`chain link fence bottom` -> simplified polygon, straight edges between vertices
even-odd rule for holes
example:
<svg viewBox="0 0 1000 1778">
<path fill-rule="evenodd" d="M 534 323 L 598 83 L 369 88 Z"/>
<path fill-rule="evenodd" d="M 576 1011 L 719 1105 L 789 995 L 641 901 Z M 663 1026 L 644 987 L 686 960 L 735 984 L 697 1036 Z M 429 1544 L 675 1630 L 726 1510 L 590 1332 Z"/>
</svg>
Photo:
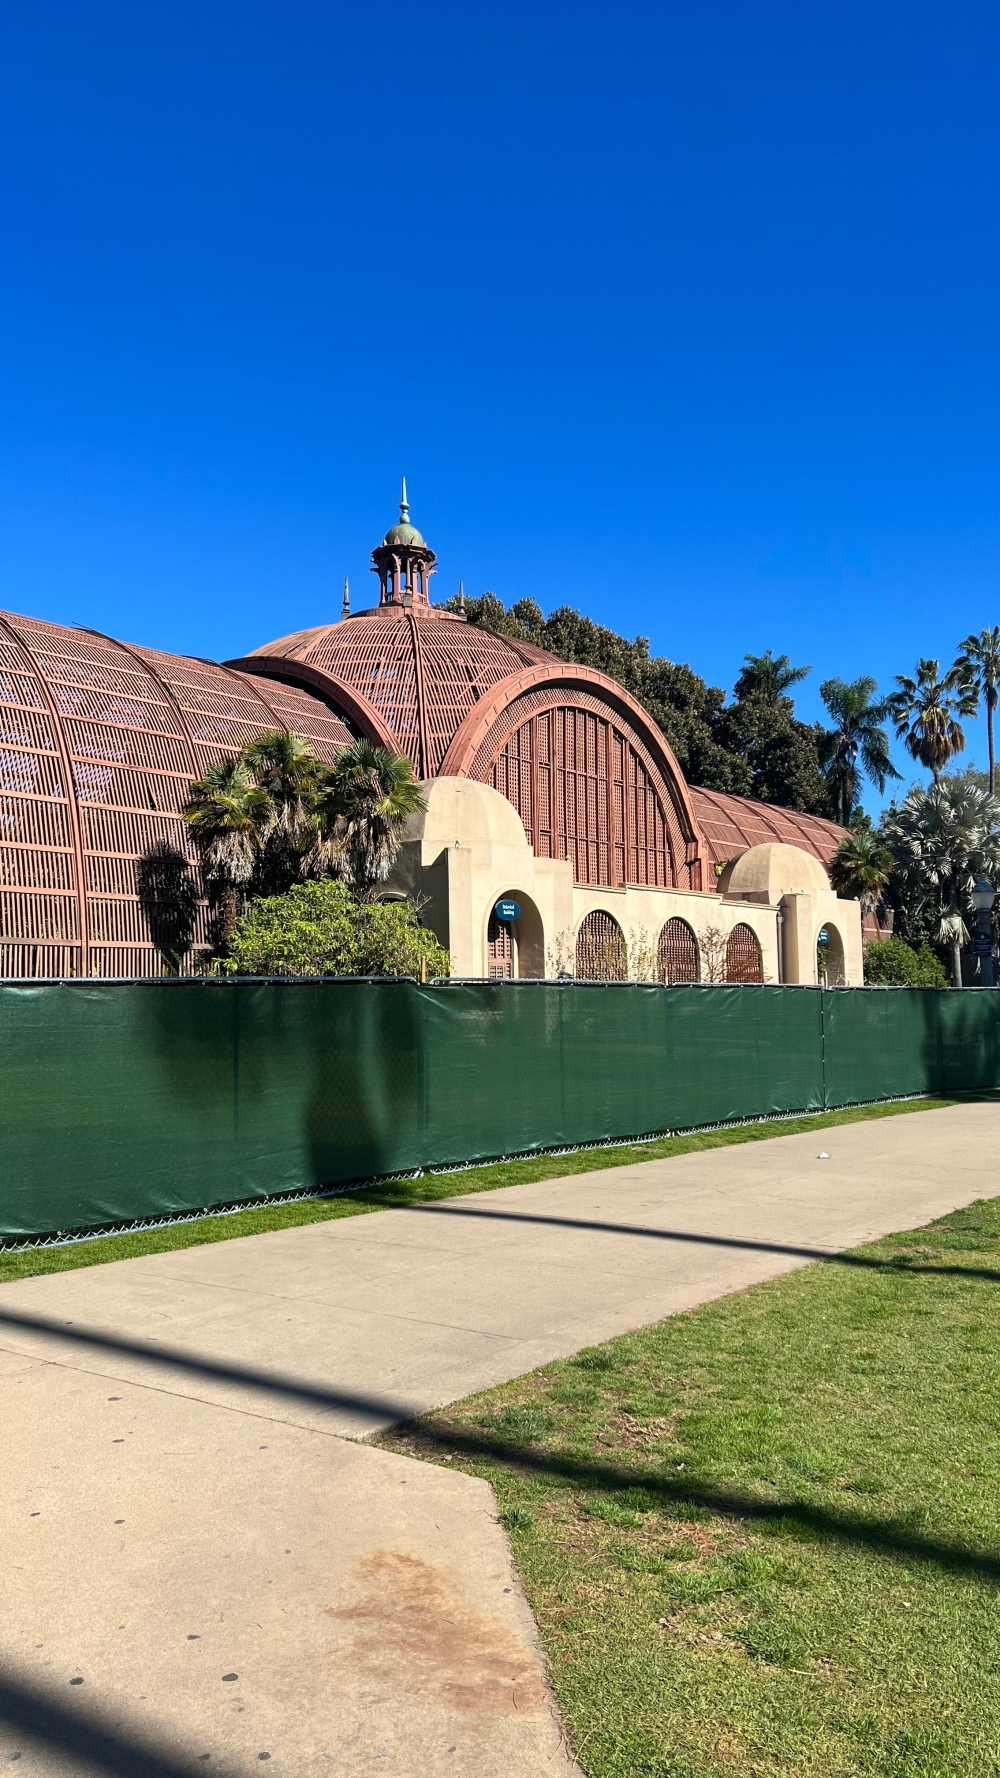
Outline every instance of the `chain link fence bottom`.
<svg viewBox="0 0 1000 1778">
<path fill-rule="evenodd" d="M 712 1133 L 721 1130 L 798 1121 L 805 1117 L 821 1117 L 829 1113 L 807 1109 L 650 1132 L 621 1138 L 610 1138 L 556 1147 L 538 1148 L 468 1161 L 384 1174 L 322 1187 L 306 1188 L 273 1196 L 267 1195 L 218 1206 L 166 1214 L 145 1220 L 109 1222 L 80 1231 L 59 1231 L 26 1239 L 0 1238 L 0 1254 L 12 1254 L 79 1244 L 114 1236 L 139 1233 L 299 1202 L 336 1198 L 386 1184 L 425 1177 L 456 1175 L 486 1167 L 548 1156 L 557 1157 L 592 1151 L 620 1149 L 649 1145 L 671 1137 Z M 874 1100 L 864 1100 L 832 1109 L 840 1110 L 861 1109 L 869 1105 L 917 1102 L 933 1095 L 921 1093 Z"/>
</svg>

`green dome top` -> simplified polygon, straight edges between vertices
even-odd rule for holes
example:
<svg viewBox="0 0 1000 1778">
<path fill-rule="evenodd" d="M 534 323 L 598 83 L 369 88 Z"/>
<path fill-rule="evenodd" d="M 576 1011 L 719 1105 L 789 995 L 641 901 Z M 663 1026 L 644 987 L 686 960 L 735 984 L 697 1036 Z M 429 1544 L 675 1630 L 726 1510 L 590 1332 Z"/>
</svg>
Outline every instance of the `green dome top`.
<svg viewBox="0 0 1000 1778">
<path fill-rule="evenodd" d="M 402 479 L 400 507 L 400 522 L 389 529 L 384 537 L 384 546 L 411 546 L 426 547 L 422 533 L 409 523 L 409 509 L 405 475 Z"/>
</svg>

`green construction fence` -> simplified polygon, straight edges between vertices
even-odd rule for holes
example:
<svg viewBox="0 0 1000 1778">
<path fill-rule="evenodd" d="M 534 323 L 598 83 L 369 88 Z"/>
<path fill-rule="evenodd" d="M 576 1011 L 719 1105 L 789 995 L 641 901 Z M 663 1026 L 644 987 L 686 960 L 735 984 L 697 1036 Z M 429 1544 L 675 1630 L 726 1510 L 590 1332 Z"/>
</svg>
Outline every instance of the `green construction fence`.
<svg viewBox="0 0 1000 1778">
<path fill-rule="evenodd" d="M 997 1087 L 1000 992 L 626 984 L 451 982 L 424 986 L 408 980 L 228 980 L 7 982 L 0 987 L 0 1236 L 23 1237 L 140 1220 L 418 1169 L 792 1111 L 809 1111 L 910 1094 Z"/>
</svg>

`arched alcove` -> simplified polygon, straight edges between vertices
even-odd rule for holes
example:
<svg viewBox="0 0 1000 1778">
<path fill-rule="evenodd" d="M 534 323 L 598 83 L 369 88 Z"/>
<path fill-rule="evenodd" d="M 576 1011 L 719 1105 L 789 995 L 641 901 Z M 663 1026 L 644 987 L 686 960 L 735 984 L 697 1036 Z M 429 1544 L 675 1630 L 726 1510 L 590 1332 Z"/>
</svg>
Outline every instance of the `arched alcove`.
<svg viewBox="0 0 1000 1778">
<path fill-rule="evenodd" d="M 741 922 L 731 930 L 726 947 L 726 978 L 728 983 L 763 983 L 763 960 L 761 946 L 756 934 L 748 924 Z"/>
<path fill-rule="evenodd" d="M 821 986 L 832 987 L 844 986 L 846 982 L 845 953 L 842 937 L 836 927 L 829 922 L 825 922 L 817 938 L 817 978 Z M 826 933 L 826 943 L 822 942 L 822 933 Z"/>
<path fill-rule="evenodd" d="M 585 917 L 578 930 L 576 941 L 575 973 L 578 978 L 588 980 L 618 981 L 628 979 L 627 949 L 622 928 L 612 915 L 603 910 L 594 910 Z"/>
<path fill-rule="evenodd" d="M 538 908 L 532 899 L 519 889 L 511 888 L 504 891 L 491 905 L 487 919 L 487 974 L 492 979 L 510 979 L 517 978 L 542 979 L 545 974 L 545 947 L 543 923 Z M 516 921 L 501 921 L 496 914 L 497 904 L 506 900 L 517 902 L 521 912 Z"/>
<path fill-rule="evenodd" d="M 662 983 L 672 984 L 700 981 L 700 962 L 698 946 L 694 931 L 685 920 L 675 917 L 666 922 L 660 932 L 657 950 L 657 976 Z"/>
</svg>

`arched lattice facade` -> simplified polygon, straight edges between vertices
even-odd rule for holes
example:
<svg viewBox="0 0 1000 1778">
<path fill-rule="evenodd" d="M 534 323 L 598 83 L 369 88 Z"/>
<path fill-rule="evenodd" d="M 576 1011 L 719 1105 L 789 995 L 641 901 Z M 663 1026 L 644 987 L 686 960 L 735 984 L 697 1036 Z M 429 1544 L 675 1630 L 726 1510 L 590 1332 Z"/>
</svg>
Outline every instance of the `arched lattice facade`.
<svg viewBox="0 0 1000 1778">
<path fill-rule="evenodd" d="M 498 920 L 495 912 L 491 912 L 488 925 L 488 960 L 487 971 L 490 979 L 512 979 L 517 975 L 516 960 L 516 939 L 512 923 Z"/>
<path fill-rule="evenodd" d="M 255 680 L 210 664 L 119 644 L 100 636 L 11 615 L 0 615 L 0 975 L 159 975 L 161 962 L 149 939 L 136 893 L 136 863 L 153 842 L 165 840 L 194 859 L 180 811 L 189 783 L 210 764 L 267 729 L 290 727 L 310 739 L 320 755 L 331 760 L 350 737 L 346 724 L 317 699 L 285 685 Z"/>
<path fill-rule="evenodd" d="M 729 983 L 762 983 L 764 979 L 762 949 L 756 934 L 749 926 L 741 922 L 732 929 L 727 942 L 726 953 L 726 976 Z"/>
<path fill-rule="evenodd" d="M 698 947 L 694 932 L 687 922 L 679 918 L 672 918 L 665 923 L 660 933 L 657 950 L 657 974 L 660 981 L 667 984 L 698 982 L 700 978 L 700 964 Z"/>
<path fill-rule="evenodd" d="M 579 979 L 614 981 L 627 979 L 627 950 L 624 935 L 618 922 L 604 910 L 595 910 L 588 914 L 581 923 L 577 934 L 575 972 Z"/>
<path fill-rule="evenodd" d="M 542 710 L 520 723 L 488 765 L 480 756 L 471 774 L 489 782 L 517 808 L 530 843 L 537 856 L 570 859 L 577 883 L 599 886 L 642 885 L 668 888 L 675 881 L 666 818 L 648 769 L 632 739 L 604 711 L 565 705 Z"/>
</svg>

